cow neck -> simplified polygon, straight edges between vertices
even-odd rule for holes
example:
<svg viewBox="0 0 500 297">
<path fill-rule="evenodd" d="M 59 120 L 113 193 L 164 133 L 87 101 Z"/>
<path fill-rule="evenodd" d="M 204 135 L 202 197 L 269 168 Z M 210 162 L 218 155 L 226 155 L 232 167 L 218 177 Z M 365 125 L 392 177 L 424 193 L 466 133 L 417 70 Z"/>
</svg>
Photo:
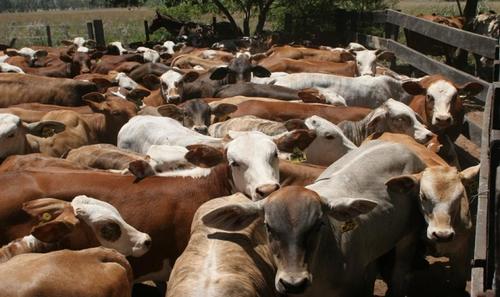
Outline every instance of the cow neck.
<svg viewBox="0 0 500 297">
<path fill-rule="evenodd" d="M 236 192 L 236 187 L 235 189 L 234 183 L 232 179 L 232 174 L 231 167 L 227 163 L 227 161 L 223 162 L 223 163 L 212 168 L 211 174 L 207 177 L 209 179 L 210 183 L 217 187 L 215 188 L 221 192 L 227 193 L 220 196 L 229 195 Z"/>
<path fill-rule="evenodd" d="M 85 122 L 89 125 L 90 129 L 95 133 L 96 140 L 103 143 L 108 143 L 116 145 L 118 132 L 125 123 L 118 123 L 111 115 L 107 115 L 102 113 L 95 113 L 92 115 L 84 118 Z"/>
<path fill-rule="evenodd" d="M 344 121 L 341 128 L 345 136 L 349 139 L 357 146 L 358 146 L 371 134 L 375 132 L 368 129 L 368 124 L 369 120 L 375 111 L 375 109 L 362 119 L 358 121 Z"/>
<path fill-rule="evenodd" d="M 40 241 L 33 236 L 31 234 L 20 239 L 15 240 L 8 244 L 0 248 L 0 264 L 6 262 L 12 258 L 17 255 L 29 253 L 34 253 L 47 252 L 55 249 L 58 246 L 55 244 L 51 244 Z"/>
</svg>

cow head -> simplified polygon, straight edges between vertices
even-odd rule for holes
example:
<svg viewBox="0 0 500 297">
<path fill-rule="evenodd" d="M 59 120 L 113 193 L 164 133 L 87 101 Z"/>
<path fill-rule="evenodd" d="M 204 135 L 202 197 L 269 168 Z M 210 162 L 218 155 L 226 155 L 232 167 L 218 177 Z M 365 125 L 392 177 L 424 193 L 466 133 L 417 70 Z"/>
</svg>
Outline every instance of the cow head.
<svg viewBox="0 0 500 297">
<path fill-rule="evenodd" d="M 91 50 L 85 47 L 78 47 L 75 45 L 68 47 L 68 49 L 60 53 L 60 59 L 64 62 L 69 64 L 70 71 L 69 71 L 72 76 L 77 76 L 75 75 L 90 73 L 92 64 L 92 60 L 96 60 L 102 57 L 102 52 L 96 51 Z"/>
<path fill-rule="evenodd" d="M 64 131 L 65 127 L 63 123 L 52 121 L 44 121 L 27 124 L 22 122 L 18 116 L 10 114 L 0 114 L 0 158 L 5 158 L 10 155 L 23 154 L 29 153 L 31 150 L 26 135 L 29 134 L 35 135 L 41 137 L 45 137 L 52 136 L 53 133 L 58 133 Z"/>
<path fill-rule="evenodd" d="M 447 80 L 439 77 L 430 76 L 419 81 L 408 81 L 403 83 L 403 87 L 405 91 L 412 95 L 420 95 L 425 96 L 425 110 L 427 121 L 427 125 L 435 132 L 445 129 L 452 125 L 457 120 L 456 117 L 463 113 L 462 96 L 472 96 L 476 95 L 482 91 L 483 86 L 476 82 L 467 83 L 461 86 L 458 86 Z"/>
<path fill-rule="evenodd" d="M 328 166 L 337 160 L 351 150 L 355 149 L 356 145 L 349 140 L 338 126 L 321 117 L 315 115 L 308 118 L 304 122 L 308 129 L 315 131 L 317 135 L 314 140 L 305 150 L 306 158 L 309 163 L 320 165 Z"/>
<path fill-rule="evenodd" d="M 208 127 L 211 122 L 211 117 L 213 114 L 216 118 L 225 116 L 233 112 L 237 109 L 237 105 L 227 104 L 222 104 L 212 107 L 204 101 L 200 99 L 187 100 L 182 106 L 177 106 L 172 104 L 162 105 L 157 108 L 158 113 L 162 116 L 170 117 L 175 119 L 182 123 L 184 127 L 190 128 L 199 133 L 204 134 L 208 134 Z"/>
<path fill-rule="evenodd" d="M 198 72 L 191 71 L 183 75 L 178 72 L 173 70 L 169 70 L 160 77 L 160 87 L 162 96 L 168 104 L 169 103 L 177 104 L 182 102 L 184 89 L 184 84 L 192 82 L 196 80 L 199 76 Z"/>
<path fill-rule="evenodd" d="M 377 60 L 389 60 L 395 57 L 392 52 L 384 51 L 379 49 L 377 50 L 366 50 L 368 49 L 361 50 L 357 48 L 349 51 L 354 57 L 356 62 L 356 68 L 358 76 L 368 75 L 375 76 L 376 72 L 376 64 Z"/>
<path fill-rule="evenodd" d="M 48 243 L 58 242 L 66 239 L 71 248 L 87 248 L 97 244 L 114 249 L 127 256 L 139 257 L 145 254 L 151 246 L 152 242 L 149 235 L 139 231 L 127 223 L 121 216 L 117 209 L 110 204 L 81 194 L 69 202 L 51 198 L 43 198 L 23 203 L 23 210 L 33 217 L 39 223 L 32 230 L 32 235 L 39 240 Z M 73 245 L 84 245 L 82 246 L 70 246 Z"/>
<path fill-rule="evenodd" d="M 34 50 L 30 48 L 23 48 L 19 50 L 12 49 L 8 49 L 4 52 L 9 56 L 21 56 L 25 58 L 27 64 L 31 67 L 42 67 L 46 66 L 46 58 L 48 54 L 49 53 L 45 50 Z"/>
<path fill-rule="evenodd" d="M 276 262 L 277 270 L 275 278 L 275 289 L 282 294 L 302 294 L 312 282 L 311 267 L 314 261 L 318 261 L 317 248 L 323 232 L 331 232 L 327 226 L 329 217 L 342 221 L 350 220 L 361 214 L 367 213 L 377 206 L 376 202 L 367 199 L 355 198 L 339 198 L 329 201 L 322 198 L 315 192 L 299 186 L 290 186 L 281 189 L 273 193 L 266 199 L 256 202 L 246 202 L 224 205 L 209 212 L 202 217 L 204 224 L 210 227 L 230 231 L 237 231 L 246 227 L 259 218 L 263 219 L 267 232 L 269 246 Z"/>
<path fill-rule="evenodd" d="M 252 72 L 256 77 L 269 77 L 271 74 L 267 69 L 261 66 L 252 64 L 248 55 L 243 54 L 232 60 L 230 64 L 226 67 L 220 67 L 214 70 L 212 74 L 210 75 L 210 79 L 214 80 L 218 80 L 227 79 L 228 84 L 247 82 L 251 81 Z"/>
<path fill-rule="evenodd" d="M 459 172 L 455 167 L 441 166 L 428 167 L 423 172 L 416 174 L 395 177 L 386 182 L 389 191 L 406 192 L 414 191 L 418 193 L 420 209 L 428 225 L 426 233 L 428 240 L 435 242 L 449 241 L 453 239 L 456 233 L 472 227 L 472 223 L 470 217 L 468 200 L 464 185 L 469 183 L 474 180 L 479 171 L 479 164 Z"/>
<path fill-rule="evenodd" d="M 388 132 L 405 134 L 412 137 L 420 143 L 424 144 L 433 138 L 434 134 L 425 127 L 421 122 L 420 116 L 419 116 L 407 105 L 393 99 L 388 99 L 387 101 L 367 116 L 367 126 L 369 133 L 379 133 Z"/>
</svg>

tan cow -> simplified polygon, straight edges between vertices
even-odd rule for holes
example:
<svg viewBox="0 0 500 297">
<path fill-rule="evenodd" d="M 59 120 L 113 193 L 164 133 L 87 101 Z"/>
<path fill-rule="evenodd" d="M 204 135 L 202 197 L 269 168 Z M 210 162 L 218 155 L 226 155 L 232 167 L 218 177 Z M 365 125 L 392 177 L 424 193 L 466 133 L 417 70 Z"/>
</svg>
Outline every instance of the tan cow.
<svg viewBox="0 0 500 297">
<path fill-rule="evenodd" d="M 126 258 L 115 250 L 99 247 L 77 251 L 64 250 L 43 254 L 26 254 L 17 256 L 6 263 L 0 265 L 0 289 L 3 297 L 38 297 L 42 296 L 103 297 L 130 297 L 132 286 L 132 270 Z"/>
<path fill-rule="evenodd" d="M 426 165 L 426 169 L 419 173 L 395 177 L 387 182 L 388 189 L 393 189 L 416 192 L 421 212 L 427 224 L 426 229 L 426 239 L 432 255 L 450 257 L 453 276 L 451 282 L 451 287 L 464 293 L 470 256 L 469 251 L 469 242 L 472 231 L 472 224 L 468 199 L 465 187 L 473 181 L 479 172 L 479 165 L 458 172 L 457 168 L 449 166 L 446 162 L 436 154 L 417 143 L 408 135 L 385 133 L 376 139 L 396 143 L 402 144 L 418 155 Z"/>
<path fill-rule="evenodd" d="M 201 218 L 214 209 L 232 203 L 242 203 L 250 201 L 242 194 L 238 193 L 233 195 L 215 199 L 203 204 L 195 213 L 191 227 L 191 237 L 187 246 L 183 253 L 177 260 L 173 268 L 168 284 L 166 297 L 183 296 L 196 296 L 200 294 L 207 297 L 224 296 L 228 297 L 245 296 L 273 297 L 277 295 L 274 285 L 275 264 L 268 246 L 263 220 L 258 220 L 242 229 L 235 232 L 220 232 L 204 224 Z"/>
</svg>

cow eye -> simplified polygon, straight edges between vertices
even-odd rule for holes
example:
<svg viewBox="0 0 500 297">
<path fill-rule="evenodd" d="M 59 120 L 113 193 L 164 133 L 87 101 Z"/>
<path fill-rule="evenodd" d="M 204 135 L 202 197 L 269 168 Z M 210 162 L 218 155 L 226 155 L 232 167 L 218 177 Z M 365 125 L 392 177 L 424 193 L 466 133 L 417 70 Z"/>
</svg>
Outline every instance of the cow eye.
<svg viewBox="0 0 500 297">
<path fill-rule="evenodd" d="M 13 138 L 15 135 L 15 133 L 13 132 L 11 133 L 8 135 L 7 134 L 7 138 Z"/>
<path fill-rule="evenodd" d="M 276 150 L 273 155 L 274 158 L 278 158 L 278 153 Z"/>
<path fill-rule="evenodd" d="M 427 101 L 430 102 L 434 102 L 434 97 L 431 95 L 427 95 Z"/>
<path fill-rule="evenodd" d="M 325 137 L 326 139 L 331 140 L 335 139 L 335 136 L 331 134 L 326 134 Z"/>
<path fill-rule="evenodd" d="M 100 228 L 100 233 L 103 238 L 108 241 L 115 241 L 119 239 L 121 235 L 121 229 L 119 225 L 114 222 L 110 222 L 105 224 Z"/>
<path fill-rule="evenodd" d="M 234 161 L 230 161 L 229 164 L 231 167 L 239 167 L 240 165 L 238 162 Z"/>
</svg>

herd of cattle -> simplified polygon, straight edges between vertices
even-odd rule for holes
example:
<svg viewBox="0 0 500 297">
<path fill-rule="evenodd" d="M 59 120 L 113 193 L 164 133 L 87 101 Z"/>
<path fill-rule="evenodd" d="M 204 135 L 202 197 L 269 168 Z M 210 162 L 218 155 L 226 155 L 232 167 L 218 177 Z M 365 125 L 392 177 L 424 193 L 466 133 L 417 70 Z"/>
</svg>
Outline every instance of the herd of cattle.
<svg viewBox="0 0 500 297">
<path fill-rule="evenodd" d="M 233 52 L 186 46 L 169 41 L 151 48 L 127 49 L 119 42 L 113 42 L 104 50 L 95 50 L 91 41 L 76 37 L 61 47 L 7 48 L 0 56 L 0 114 L 0 192 L 0 296 L 5 297 L 83 296 L 88 297 L 131 296 L 133 284 L 148 281 L 167 283 L 166 296 L 283 296 L 299 294 L 306 296 L 372 296 L 376 277 L 388 283 L 387 296 L 405 296 L 415 271 L 427 268 L 422 264 L 428 255 L 449 257 L 451 269 L 449 292 L 465 292 L 472 224 L 467 193 L 479 170 L 478 166 L 460 169 L 453 143 L 460 133 L 464 115 L 464 100 L 482 91 L 482 85 L 472 82 L 459 86 L 439 74 L 412 79 L 377 64 L 379 60 L 391 58 L 393 54 L 351 43 L 347 48 L 278 46 L 251 55 L 248 48 Z"/>
</svg>

